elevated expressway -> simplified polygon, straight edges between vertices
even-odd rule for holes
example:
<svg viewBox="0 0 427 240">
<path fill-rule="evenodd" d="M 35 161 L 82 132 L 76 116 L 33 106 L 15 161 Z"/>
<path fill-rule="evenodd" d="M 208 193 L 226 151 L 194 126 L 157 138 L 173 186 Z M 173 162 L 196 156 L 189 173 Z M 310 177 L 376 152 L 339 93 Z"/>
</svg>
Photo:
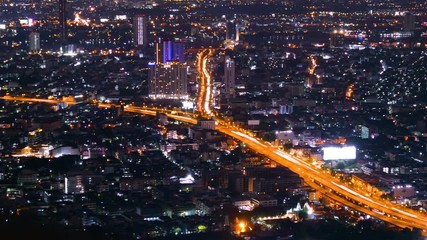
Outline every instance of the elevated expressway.
<svg viewBox="0 0 427 240">
<path fill-rule="evenodd" d="M 216 129 L 221 132 L 238 140 L 244 143 L 253 150 L 288 168 L 303 178 L 306 184 L 333 200 L 356 210 L 367 214 L 402 228 L 408 228 L 412 229 L 417 228 L 422 230 L 423 235 L 427 236 L 427 215 L 423 213 L 392 203 L 390 201 L 371 196 L 366 192 L 355 189 L 337 179 L 332 175 L 317 168 L 303 159 L 295 157 L 260 139 L 256 138 L 252 132 L 235 126 L 231 123 L 216 117 Z M 200 51 L 197 58 L 197 66 L 200 77 L 199 89 L 199 97 L 197 101 L 199 111 L 203 117 L 212 117 L 215 115 L 210 108 L 211 100 L 211 78 L 208 68 L 208 60 L 214 54 L 214 50 L 210 49 L 205 49 Z M 197 115 L 191 113 L 173 110 L 125 105 L 124 111 L 138 114 L 151 115 L 155 116 L 159 113 L 163 113 L 169 118 L 192 124 L 197 124 Z M 76 102 L 60 100 L 5 96 L 0 99 L 11 101 L 15 101 L 36 102 L 54 104 L 62 102 L 72 105 Z M 120 107 L 116 104 L 93 103 L 101 108 Z"/>
<path fill-rule="evenodd" d="M 418 228 L 422 230 L 424 235 L 427 235 L 427 216 L 423 213 L 394 204 L 387 200 L 371 197 L 369 193 L 353 189 L 330 174 L 325 172 L 304 160 L 293 156 L 281 150 L 267 142 L 256 138 L 253 133 L 247 130 L 236 127 L 232 124 L 216 116 L 217 130 L 244 143 L 253 150 L 288 168 L 303 178 L 306 184 L 335 201 L 359 211 L 400 227 L 413 229 Z M 200 88 L 204 86 L 210 87 L 211 81 L 208 70 L 207 61 L 215 52 L 211 49 L 207 50 L 201 50 L 198 56 L 198 71 L 200 76 L 200 81 L 207 80 L 205 83 L 199 83 Z M 199 96 L 198 104 L 199 112 L 205 117 L 210 117 L 214 114 L 210 108 L 211 99 L 205 96 Z M 206 89 L 200 89 L 199 93 L 203 93 L 213 90 L 208 88 Z"/>
<path fill-rule="evenodd" d="M 205 49 L 198 52 L 197 58 L 197 69 L 199 77 L 199 90 L 197 100 L 197 108 L 199 112 L 202 116 L 206 116 L 208 117 L 214 115 L 210 107 L 211 103 L 212 95 L 212 79 L 210 74 L 208 70 L 208 61 L 211 56 L 215 53 L 215 49 Z"/>
</svg>

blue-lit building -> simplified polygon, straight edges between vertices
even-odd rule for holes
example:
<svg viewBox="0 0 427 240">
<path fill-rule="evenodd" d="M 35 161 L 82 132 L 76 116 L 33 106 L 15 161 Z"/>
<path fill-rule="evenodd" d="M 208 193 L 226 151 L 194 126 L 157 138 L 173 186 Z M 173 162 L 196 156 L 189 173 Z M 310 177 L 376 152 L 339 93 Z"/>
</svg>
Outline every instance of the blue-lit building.
<svg viewBox="0 0 427 240">
<path fill-rule="evenodd" d="M 185 47 L 184 43 L 180 42 L 173 42 L 169 40 L 164 40 L 162 46 L 162 63 L 166 63 L 172 61 L 177 61 L 181 63 L 184 63 L 186 59 L 185 58 Z"/>
<path fill-rule="evenodd" d="M 186 61 L 185 54 L 185 46 L 183 42 L 174 42 L 173 45 L 172 52 L 172 56 L 173 60 L 178 61 L 182 63 L 184 63 Z"/>
<path fill-rule="evenodd" d="M 167 41 L 163 41 L 163 49 L 162 53 L 163 57 L 163 63 L 165 63 L 172 60 L 173 58 L 173 56 L 172 41 L 168 40 Z"/>
</svg>

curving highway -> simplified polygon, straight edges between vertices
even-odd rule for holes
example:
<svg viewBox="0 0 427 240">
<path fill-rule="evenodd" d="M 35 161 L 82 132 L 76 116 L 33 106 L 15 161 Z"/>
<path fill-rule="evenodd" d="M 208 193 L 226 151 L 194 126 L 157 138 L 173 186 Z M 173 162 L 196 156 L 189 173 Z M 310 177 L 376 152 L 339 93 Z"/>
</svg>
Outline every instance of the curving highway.
<svg viewBox="0 0 427 240">
<path fill-rule="evenodd" d="M 197 69 L 199 77 L 199 89 L 197 101 L 197 108 L 199 112 L 203 116 L 208 117 L 212 117 L 213 115 L 210 105 L 211 105 L 212 93 L 212 81 L 211 76 L 208 69 L 208 61 L 210 57 L 214 55 L 215 49 L 204 49 L 199 52 L 197 56 Z"/>
<path fill-rule="evenodd" d="M 280 164 L 288 168 L 303 178 L 306 184 L 332 199 L 356 210 L 370 215 L 403 228 L 418 228 L 422 229 L 425 235 L 427 228 L 427 217 L 425 214 L 393 204 L 389 201 L 368 197 L 366 193 L 354 190 L 329 174 L 325 173 L 319 169 L 303 160 L 294 157 L 261 140 L 256 139 L 239 131 L 233 130 L 225 126 L 219 126 L 218 130 L 243 142 L 255 151 L 262 154 Z"/>
<path fill-rule="evenodd" d="M 356 210 L 370 215 L 387 222 L 403 228 L 417 228 L 422 229 L 424 235 L 427 235 L 427 217 L 425 214 L 394 204 L 386 200 L 370 197 L 369 193 L 353 189 L 330 174 L 318 169 L 313 165 L 308 163 L 304 160 L 293 156 L 276 148 L 269 143 L 253 137 L 254 134 L 244 129 L 238 128 L 217 117 L 217 130 L 225 134 L 233 137 L 244 143 L 250 148 L 255 151 L 290 169 L 304 179 L 305 183 L 314 189 L 334 200 L 352 208 Z M 214 52 L 206 50 L 202 50 L 198 56 L 198 71 L 201 76 L 199 86 L 200 86 L 198 104 L 199 108 L 199 112 L 212 116 L 210 105 L 211 100 L 208 96 L 210 91 L 213 90 L 208 87 L 211 83 L 206 64 L 208 58 L 212 56 Z M 314 75 L 314 71 L 317 65 L 314 56 L 310 57 L 312 65 L 309 73 Z"/>
<path fill-rule="evenodd" d="M 217 130 L 244 143 L 253 150 L 288 168 L 303 178 L 306 184 L 335 201 L 359 211 L 400 227 L 413 229 L 418 228 L 422 230 L 423 235 L 427 235 L 427 215 L 417 211 L 394 204 L 389 201 L 369 196 L 369 194 L 360 190 L 354 189 L 334 177 L 302 159 L 293 156 L 281 150 L 267 142 L 256 138 L 253 133 L 237 127 L 217 117 Z M 212 92 L 211 85 L 211 77 L 209 74 L 207 63 L 210 57 L 214 55 L 214 50 L 210 49 L 204 49 L 199 52 L 197 59 L 197 68 L 200 77 L 199 88 L 199 95 L 197 101 L 198 109 L 202 116 L 209 117 L 213 116 L 213 112 L 210 108 Z M 124 111 L 138 114 L 155 115 L 160 112 L 164 113 L 167 117 L 192 124 L 197 124 L 197 120 L 194 114 L 173 110 L 142 107 L 128 105 L 124 107 Z M 36 102 L 54 104 L 64 102 L 72 105 L 76 102 L 59 100 L 5 96 L 0 99 L 11 101 L 17 101 Z M 98 107 L 106 108 L 119 106 L 115 104 L 96 103 Z"/>
</svg>

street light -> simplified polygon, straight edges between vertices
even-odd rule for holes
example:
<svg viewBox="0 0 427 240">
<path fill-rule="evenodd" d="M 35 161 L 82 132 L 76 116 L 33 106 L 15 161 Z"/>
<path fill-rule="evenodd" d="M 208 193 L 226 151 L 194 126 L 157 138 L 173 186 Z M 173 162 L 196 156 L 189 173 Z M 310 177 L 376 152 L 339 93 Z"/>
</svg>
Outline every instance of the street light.
<svg viewBox="0 0 427 240">
<path fill-rule="evenodd" d="M 246 223 L 244 221 L 240 221 L 237 226 L 237 231 L 239 235 L 242 233 L 246 232 Z"/>
</svg>

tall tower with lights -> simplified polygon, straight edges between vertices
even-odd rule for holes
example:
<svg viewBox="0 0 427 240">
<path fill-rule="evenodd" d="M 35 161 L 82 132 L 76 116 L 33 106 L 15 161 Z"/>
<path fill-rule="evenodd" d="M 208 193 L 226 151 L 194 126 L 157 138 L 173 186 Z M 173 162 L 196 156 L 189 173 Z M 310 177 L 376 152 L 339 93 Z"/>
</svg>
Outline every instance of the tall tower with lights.
<svg viewBox="0 0 427 240">
<path fill-rule="evenodd" d="M 187 86 L 187 66 L 185 63 L 181 63 L 177 61 L 170 61 L 166 63 L 153 64 L 149 65 L 149 97 L 155 99 L 188 99 Z"/>
<path fill-rule="evenodd" d="M 148 42 L 147 37 L 147 24 L 146 19 L 144 15 L 139 14 L 134 17 L 133 22 L 134 43 L 134 45 L 137 47 L 144 47 L 146 46 Z"/>
<path fill-rule="evenodd" d="M 29 36 L 29 46 L 30 52 L 36 52 L 40 51 L 40 34 L 37 32 L 31 32 Z"/>
<path fill-rule="evenodd" d="M 63 46 L 66 44 L 67 38 L 67 11 L 66 7 L 67 4 L 67 0 L 58 0 L 59 2 L 59 15 L 60 33 L 60 38 L 61 46 Z"/>
<path fill-rule="evenodd" d="M 225 94 L 227 98 L 233 98 L 235 95 L 235 63 L 233 59 L 232 59 L 228 56 L 225 57 L 224 70 L 224 86 Z"/>
</svg>

